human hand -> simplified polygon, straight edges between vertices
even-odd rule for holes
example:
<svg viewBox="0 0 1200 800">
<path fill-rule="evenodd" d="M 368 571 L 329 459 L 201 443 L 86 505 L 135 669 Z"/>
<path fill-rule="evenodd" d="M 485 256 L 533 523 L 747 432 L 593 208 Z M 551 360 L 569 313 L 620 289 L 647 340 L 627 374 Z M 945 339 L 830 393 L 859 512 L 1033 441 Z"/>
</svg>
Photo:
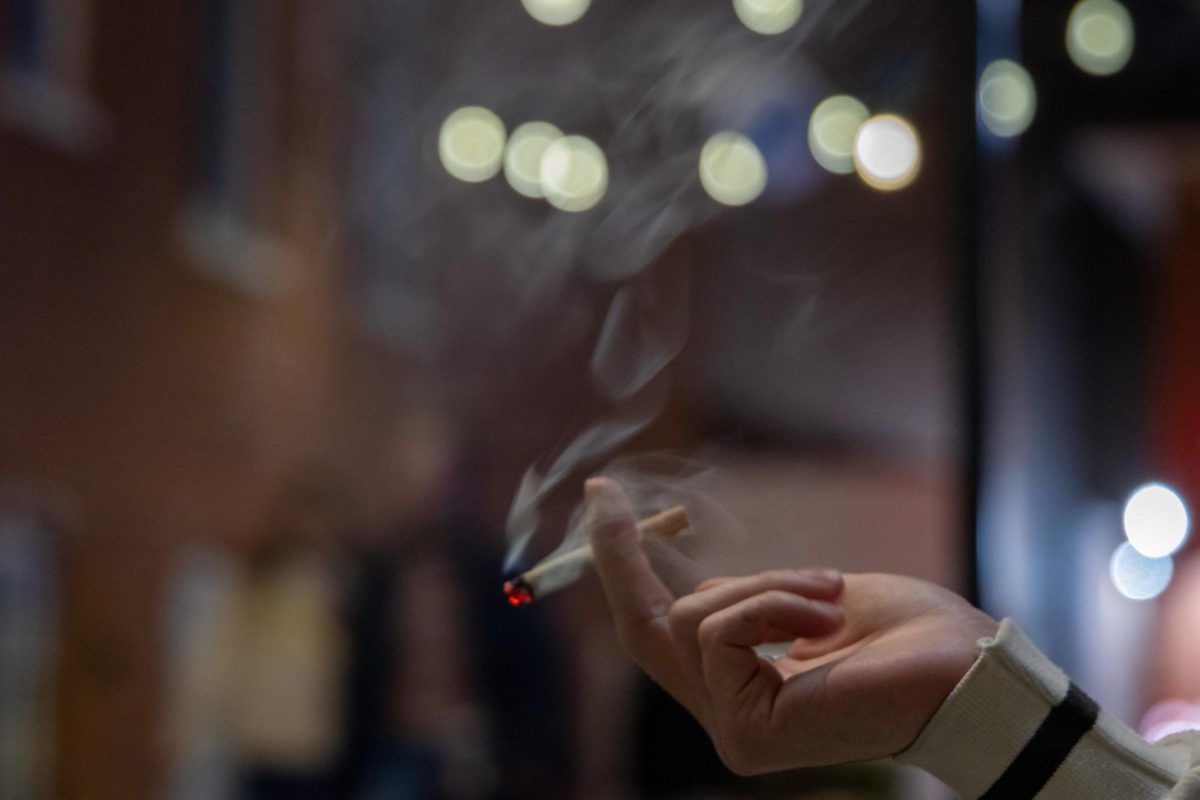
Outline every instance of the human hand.
<svg viewBox="0 0 1200 800">
<path fill-rule="evenodd" d="M 776 570 L 755 575 L 707 580 L 693 593 L 676 599 L 654 572 L 638 541 L 633 514 L 623 490 L 610 479 L 598 478 L 587 481 L 591 540 L 596 564 L 621 643 L 641 667 L 701 722 L 728 768 L 743 775 L 892 756 L 909 746 L 978 656 L 977 639 L 995 634 L 997 623 L 952 592 L 915 579 L 883 574 L 844 575 L 832 570 Z M 773 661 L 757 656 L 754 645 L 792 642 L 785 656 Z"/>
</svg>

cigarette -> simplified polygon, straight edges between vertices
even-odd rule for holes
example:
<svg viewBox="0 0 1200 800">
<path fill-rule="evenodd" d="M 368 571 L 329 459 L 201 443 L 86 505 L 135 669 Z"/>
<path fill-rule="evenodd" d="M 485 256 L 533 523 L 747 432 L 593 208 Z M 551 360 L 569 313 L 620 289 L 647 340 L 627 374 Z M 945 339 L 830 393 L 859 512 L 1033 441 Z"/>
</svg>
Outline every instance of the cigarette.
<svg viewBox="0 0 1200 800">
<path fill-rule="evenodd" d="M 514 607 L 524 606 L 573 583 L 581 577 L 594 558 L 591 544 L 585 544 L 536 566 L 504 584 L 503 589 L 509 604 Z M 681 506 L 676 506 L 639 521 L 636 526 L 640 539 L 647 537 L 671 538 L 690 525 L 685 509 Z"/>
</svg>

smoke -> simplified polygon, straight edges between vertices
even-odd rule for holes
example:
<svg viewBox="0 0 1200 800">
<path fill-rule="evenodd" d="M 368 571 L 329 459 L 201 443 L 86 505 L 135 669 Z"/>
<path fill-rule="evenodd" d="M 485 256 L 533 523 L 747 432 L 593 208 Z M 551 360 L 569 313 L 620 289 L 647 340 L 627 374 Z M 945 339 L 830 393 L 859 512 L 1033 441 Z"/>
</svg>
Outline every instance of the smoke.
<svg viewBox="0 0 1200 800">
<path fill-rule="evenodd" d="M 541 520 L 540 508 L 543 502 L 570 477 L 584 468 L 598 466 L 600 458 L 611 453 L 649 426 L 659 414 L 666 400 L 667 388 L 665 381 L 652 385 L 619 408 L 612 416 L 589 427 L 564 449 L 544 472 L 533 465 L 526 471 L 510 508 L 506 527 L 509 539 L 509 548 L 503 567 L 508 571 L 518 562 L 537 530 Z"/>
<path fill-rule="evenodd" d="M 444 356 L 464 334 L 502 343 L 530 315 L 544 311 L 570 292 L 578 279 L 613 284 L 635 280 L 682 233 L 717 216 L 722 208 L 701 191 L 696 165 L 706 137 L 723 128 L 745 129 L 764 108 L 807 103 L 823 82 L 802 51 L 810 40 L 833 37 L 865 6 L 865 1 L 810 0 L 798 27 L 782 36 L 762 37 L 740 26 L 727 2 L 596 2 L 580 23 L 554 30 L 530 20 L 516 0 L 482 3 L 439 0 L 365 1 L 356 31 L 360 95 L 354 104 L 359 141 L 352 156 L 351 202 L 369 243 L 357 260 L 368 266 L 369 292 L 368 315 L 395 343 L 429 362 Z M 598 207 L 577 215 L 516 195 L 500 177 L 483 184 L 465 184 L 447 175 L 437 156 L 436 137 L 445 117 L 463 105 L 484 105 L 498 114 L 510 131 L 523 122 L 542 120 L 594 139 L 606 154 L 610 171 L 607 193 Z M 789 165 L 771 163 L 772 181 L 784 181 Z M 472 318 L 470 334 L 455 330 L 455 318 Z M 804 131 L 788 129 L 787 145 L 804 142 Z M 473 313 L 486 300 L 488 314 Z"/>
<path fill-rule="evenodd" d="M 650 383 L 681 352 L 687 339 L 690 296 L 685 274 L 674 280 L 665 280 L 660 272 L 639 282 L 627 285 L 618 291 L 608 310 L 591 362 L 591 370 L 594 378 L 609 399 L 618 403 L 627 401 Z"/>
<path fill-rule="evenodd" d="M 650 425 L 659 416 L 671 389 L 665 371 L 687 342 L 690 295 L 687 277 L 660 268 L 619 289 L 612 301 L 597 340 L 589 369 L 598 389 L 615 405 L 611 414 L 580 433 L 544 471 L 532 465 L 522 479 L 508 515 L 507 528 L 510 545 L 504 568 L 509 569 L 519 560 L 540 525 L 540 505 L 571 476 L 578 478 L 580 469 L 599 466 L 599 459 L 612 453 Z"/>
<path fill-rule="evenodd" d="M 803 135 L 804 103 L 814 103 L 823 81 L 803 52 L 807 42 L 835 37 L 867 6 L 866 0 L 810 0 L 798 27 L 782 36 L 762 37 L 740 26 L 727 1 L 595 2 L 581 23 L 553 30 L 531 21 L 516 0 L 364 0 L 354 32 L 360 62 L 351 66 L 359 92 L 352 105 L 358 139 L 351 155 L 350 206 L 358 228 L 356 262 L 366 269 L 367 318 L 398 348 L 425 363 L 444 363 L 468 341 L 503 350 L 530 317 L 553 318 L 560 329 L 559 344 L 596 330 L 562 308 L 577 307 L 580 284 L 612 288 L 612 299 L 598 329 L 587 376 L 612 408 L 560 451 L 528 469 L 517 489 L 507 520 L 510 547 L 505 569 L 515 566 L 539 530 L 546 498 L 599 467 L 658 417 L 668 399 L 668 367 L 688 343 L 690 299 L 686 273 L 653 267 L 680 234 L 715 217 L 723 209 L 699 187 L 698 156 L 708 136 L 722 129 L 748 129 L 765 107 L 790 126 L 772 131 L 783 150 L 764 153 L 777 194 L 783 175 L 794 190 L 812 179 L 771 158 L 792 160 Z M 436 137 L 446 115 L 465 105 L 483 105 L 499 115 L 508 129 L 537 119 L 597 141 L 608 159 L 610 184 L 600 205 L 584 213 L 566 213 L 516 194 L 500 177 L 481 184 L 465 184 L 447 175 L 437 157 Z M 635 507 L 649 513 L 684 499 L 696 523 L 719 514 L 701 490 L 703 469 L 680 462 L 650 470 L 641 462 L 616 461 L 603 468 L 634 494 Z M 563 546 L 579 539 L 578 511 Z M 790 315 L 801 326 L 810 310 Z"/>
</svg>

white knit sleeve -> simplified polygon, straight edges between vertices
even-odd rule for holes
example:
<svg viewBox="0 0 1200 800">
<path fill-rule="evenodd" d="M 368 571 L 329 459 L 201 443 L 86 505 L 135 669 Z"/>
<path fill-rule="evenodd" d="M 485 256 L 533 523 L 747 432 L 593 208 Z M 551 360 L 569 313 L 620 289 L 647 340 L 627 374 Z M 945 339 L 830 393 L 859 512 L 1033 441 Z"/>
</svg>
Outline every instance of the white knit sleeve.
<svg viewBox="0 0 1200 800">
<path fill-rule="evenodd" d="M 912 746 L 896 757 L 901 762 L 919 767 L 935 775 L 967 800 L 1119 800 L 1200 800 L 1200 735 L 1180 734 L 1153 745 L 1097 706 L 1024 636 L 1011 620 L 1004 620 L 994 638 L 980 640 L 981 656 L 940 708 Z"/>
</svg>

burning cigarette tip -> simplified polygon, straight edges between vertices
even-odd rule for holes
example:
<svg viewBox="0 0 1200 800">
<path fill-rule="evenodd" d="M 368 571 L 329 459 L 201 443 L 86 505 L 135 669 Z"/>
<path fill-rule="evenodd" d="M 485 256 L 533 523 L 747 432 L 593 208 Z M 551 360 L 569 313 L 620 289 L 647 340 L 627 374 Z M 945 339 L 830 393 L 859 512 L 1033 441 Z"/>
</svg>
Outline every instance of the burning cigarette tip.
<svg viewBox="0 0 1200 800">
<path fill-rule="evenodd" d="M 530 604 L 534 601 L 534 596 L 531 588 L 521 577 L 514 580 L 505 582 L 503 588 L 504 593 L 510 606 L 515 607 L 522 607 Z"/>
</svg>

